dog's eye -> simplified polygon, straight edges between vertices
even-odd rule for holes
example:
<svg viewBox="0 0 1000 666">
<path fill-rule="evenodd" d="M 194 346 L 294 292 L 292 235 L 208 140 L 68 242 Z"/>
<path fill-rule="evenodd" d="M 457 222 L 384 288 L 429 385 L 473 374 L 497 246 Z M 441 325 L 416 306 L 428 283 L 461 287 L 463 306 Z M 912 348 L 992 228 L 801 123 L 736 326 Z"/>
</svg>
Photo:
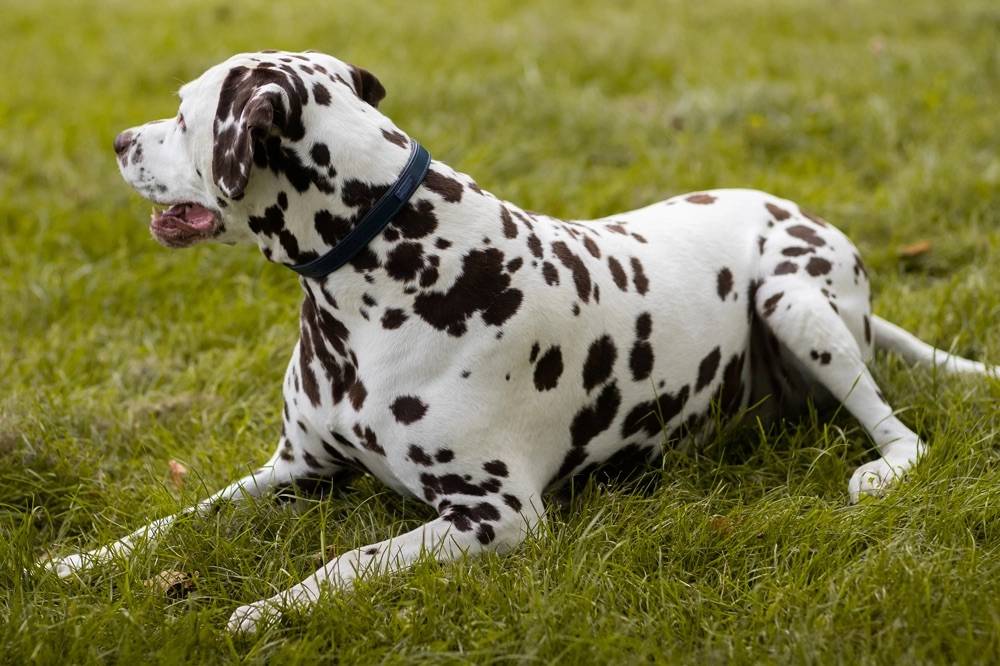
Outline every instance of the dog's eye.
<svg viewBox="0 0 1000 666">
<path fill-rule="evenodd" d="M 177 117 L 177 121 L 178 125 L 182 131 L 186 131 L 187 128 L 183 114 L 179 113 Z"/>
</svg>

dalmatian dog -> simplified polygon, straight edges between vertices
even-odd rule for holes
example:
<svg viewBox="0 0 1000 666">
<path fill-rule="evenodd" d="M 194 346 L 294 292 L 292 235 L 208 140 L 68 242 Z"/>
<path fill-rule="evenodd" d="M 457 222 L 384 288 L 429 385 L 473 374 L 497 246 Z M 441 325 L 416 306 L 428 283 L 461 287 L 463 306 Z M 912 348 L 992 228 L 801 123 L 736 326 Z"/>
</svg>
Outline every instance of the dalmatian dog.
<svg viewBox="0 0 1000 666">
<path fill-rule="evenodd" d="M 400 570 L 427 552 L 442 561 L 484 551 L 506 551 L 518 545 L 545 516 L 545 491 L 605 464 L 620 468 L 645 464 L 669 447 L 705 432 L 722 416 L 795 414 L 807 403 L 842 403 L 871 436 L 880 456 L 858 468 L 848 483 L 849 500 L 881 493 L 921 457 L 926 443 L 897 418 L 866 367 L 875 349 L 895 351 L 906 360 L 956 373 L 991 374 L 995 369 L 933 348 L 870 312 L 869 276 L 852 242 L 830 224 L 790 201 L 757 190 L 725 189 L 679 195 L 644 208 L 591 221 L 565 221 L 522 209 L 483 190 L 468 176 L 427 157 L 423 148 L 377 109 L 385 89 L 371 73 L 324 54 L 267 51 L 234 56 L 181 88 L 178 115 L 126 130 L 113 143 L 122 176 L 140 195 L 165 208 L 154 212 L 149 229 L 161 244 L 179 249 L 203 241 L 257 244 L 266 259 L 299 272 L 303 295 L 299 337 L 285 375 L 282 429 L 276 451 L 262 467 L 178 515 L 162 518 L 107 546 L 46 562 L 62 577 L 106 562 L 162 535 L 180 515 L 205 513 L 223 501 L 270 495 L 285 487 L 343 486 L 353 474 L 370 473 L 399 493 L 428 503 L 438 516 L 413 531 L 340 554 L 291 589 L 235 610 L 228 627 L 250 632 L 288 607 L 314 604 L 323 589 L 347 589 L 359 577 Z"/>
</svg>

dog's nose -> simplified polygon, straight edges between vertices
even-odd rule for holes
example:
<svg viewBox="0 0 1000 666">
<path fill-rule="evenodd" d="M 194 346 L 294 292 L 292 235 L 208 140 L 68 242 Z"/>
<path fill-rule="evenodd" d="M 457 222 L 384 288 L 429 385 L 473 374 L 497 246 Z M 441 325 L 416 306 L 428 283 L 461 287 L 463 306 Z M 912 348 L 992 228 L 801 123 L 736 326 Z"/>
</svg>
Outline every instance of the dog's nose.
<svg viewBox="0 0 1000 666">
<path fill-rule="evenodd" d="M 120 157 L 132 146 L 133 137 L 130 131 L 124 131 L 116 136 L 113 145 L 115 153 Z"/>
</svg>

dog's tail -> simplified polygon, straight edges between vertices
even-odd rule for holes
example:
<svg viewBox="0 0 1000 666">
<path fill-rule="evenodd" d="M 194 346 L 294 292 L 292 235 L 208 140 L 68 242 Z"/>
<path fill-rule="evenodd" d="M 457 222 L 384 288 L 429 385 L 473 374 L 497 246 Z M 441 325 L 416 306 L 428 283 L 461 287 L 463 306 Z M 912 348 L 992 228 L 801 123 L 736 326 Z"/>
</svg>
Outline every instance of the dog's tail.
<svg viewBox="0 0 1000 666">
<path fill-rule="evenodd" d="M 1000 378 L 1000 367 L 981 363 L 960 357 L 929 345 L 902 328 L 877 316 L 872 316 L 875 349 L 895 352 L 909 363 L 924 366 L 937 367 L 951 374 L 969 374 L 986 375 Z"/>
</svg>

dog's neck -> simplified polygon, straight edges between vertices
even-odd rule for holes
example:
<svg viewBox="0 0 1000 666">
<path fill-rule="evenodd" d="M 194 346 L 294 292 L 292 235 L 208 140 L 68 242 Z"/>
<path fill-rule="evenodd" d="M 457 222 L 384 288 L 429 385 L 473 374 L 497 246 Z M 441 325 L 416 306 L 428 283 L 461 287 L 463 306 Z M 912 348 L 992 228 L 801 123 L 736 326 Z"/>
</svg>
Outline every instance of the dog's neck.
<svg viewBox="0 0 1000 666">
<path fill-rule="evenodd" d="M 388 309 L 411 310 L 416 293 L 433 289 L 444 290 L 447 283 L 463 271 L 463 257 L 474 248 L 497 247 L 508 241 L 511 215 L 527 220 L 521 209 L 501 201 L 479 188 L 471 178 L 433 160 L 422 183 L 388 225 L 345 265 L 323 278 L 300 277 L 304 290 L 317 309 L 332 311 L 350 328 L 372 322 Z M 332 168 L 321 173 L 315 166 L 301 167 L 271 146 L 268 165 L 279 164 L 284 170 L 276 174 L 282 184 L 278 198 L 258 207 L 257 215 L 251 215 L 250 224 L 267 259 L 287 266 L 303 263 L 325 254 L 359 222 L 382 194 L 397 180 L 410 155 L 411 139 L 395 128 L 381 131 L 379 138 L 342 147 L 328 159 Z M 294 183 L 308 182 L 308 189 L 299 193 Z"/>
<path fill-rule="evenodd" d="M 288 266 L 305 263 L 329 251 L 352 230 L 377 200 L 399 176 L 409 156 L 410 139 L 396 129 L 382 130 L 371 127 L 346 137 L 318 130 L 315 135 L 336 137 L 335 141 L 304 140 L 290 145 L 276 135 L 257 142 L 253 152 L 256 165 L 254 178 L 263 182 L 254 188 L 259 194 L 236 205 L 245 211 L 248 225 L 261 251 L 269 261 Z"/>
</svg>

